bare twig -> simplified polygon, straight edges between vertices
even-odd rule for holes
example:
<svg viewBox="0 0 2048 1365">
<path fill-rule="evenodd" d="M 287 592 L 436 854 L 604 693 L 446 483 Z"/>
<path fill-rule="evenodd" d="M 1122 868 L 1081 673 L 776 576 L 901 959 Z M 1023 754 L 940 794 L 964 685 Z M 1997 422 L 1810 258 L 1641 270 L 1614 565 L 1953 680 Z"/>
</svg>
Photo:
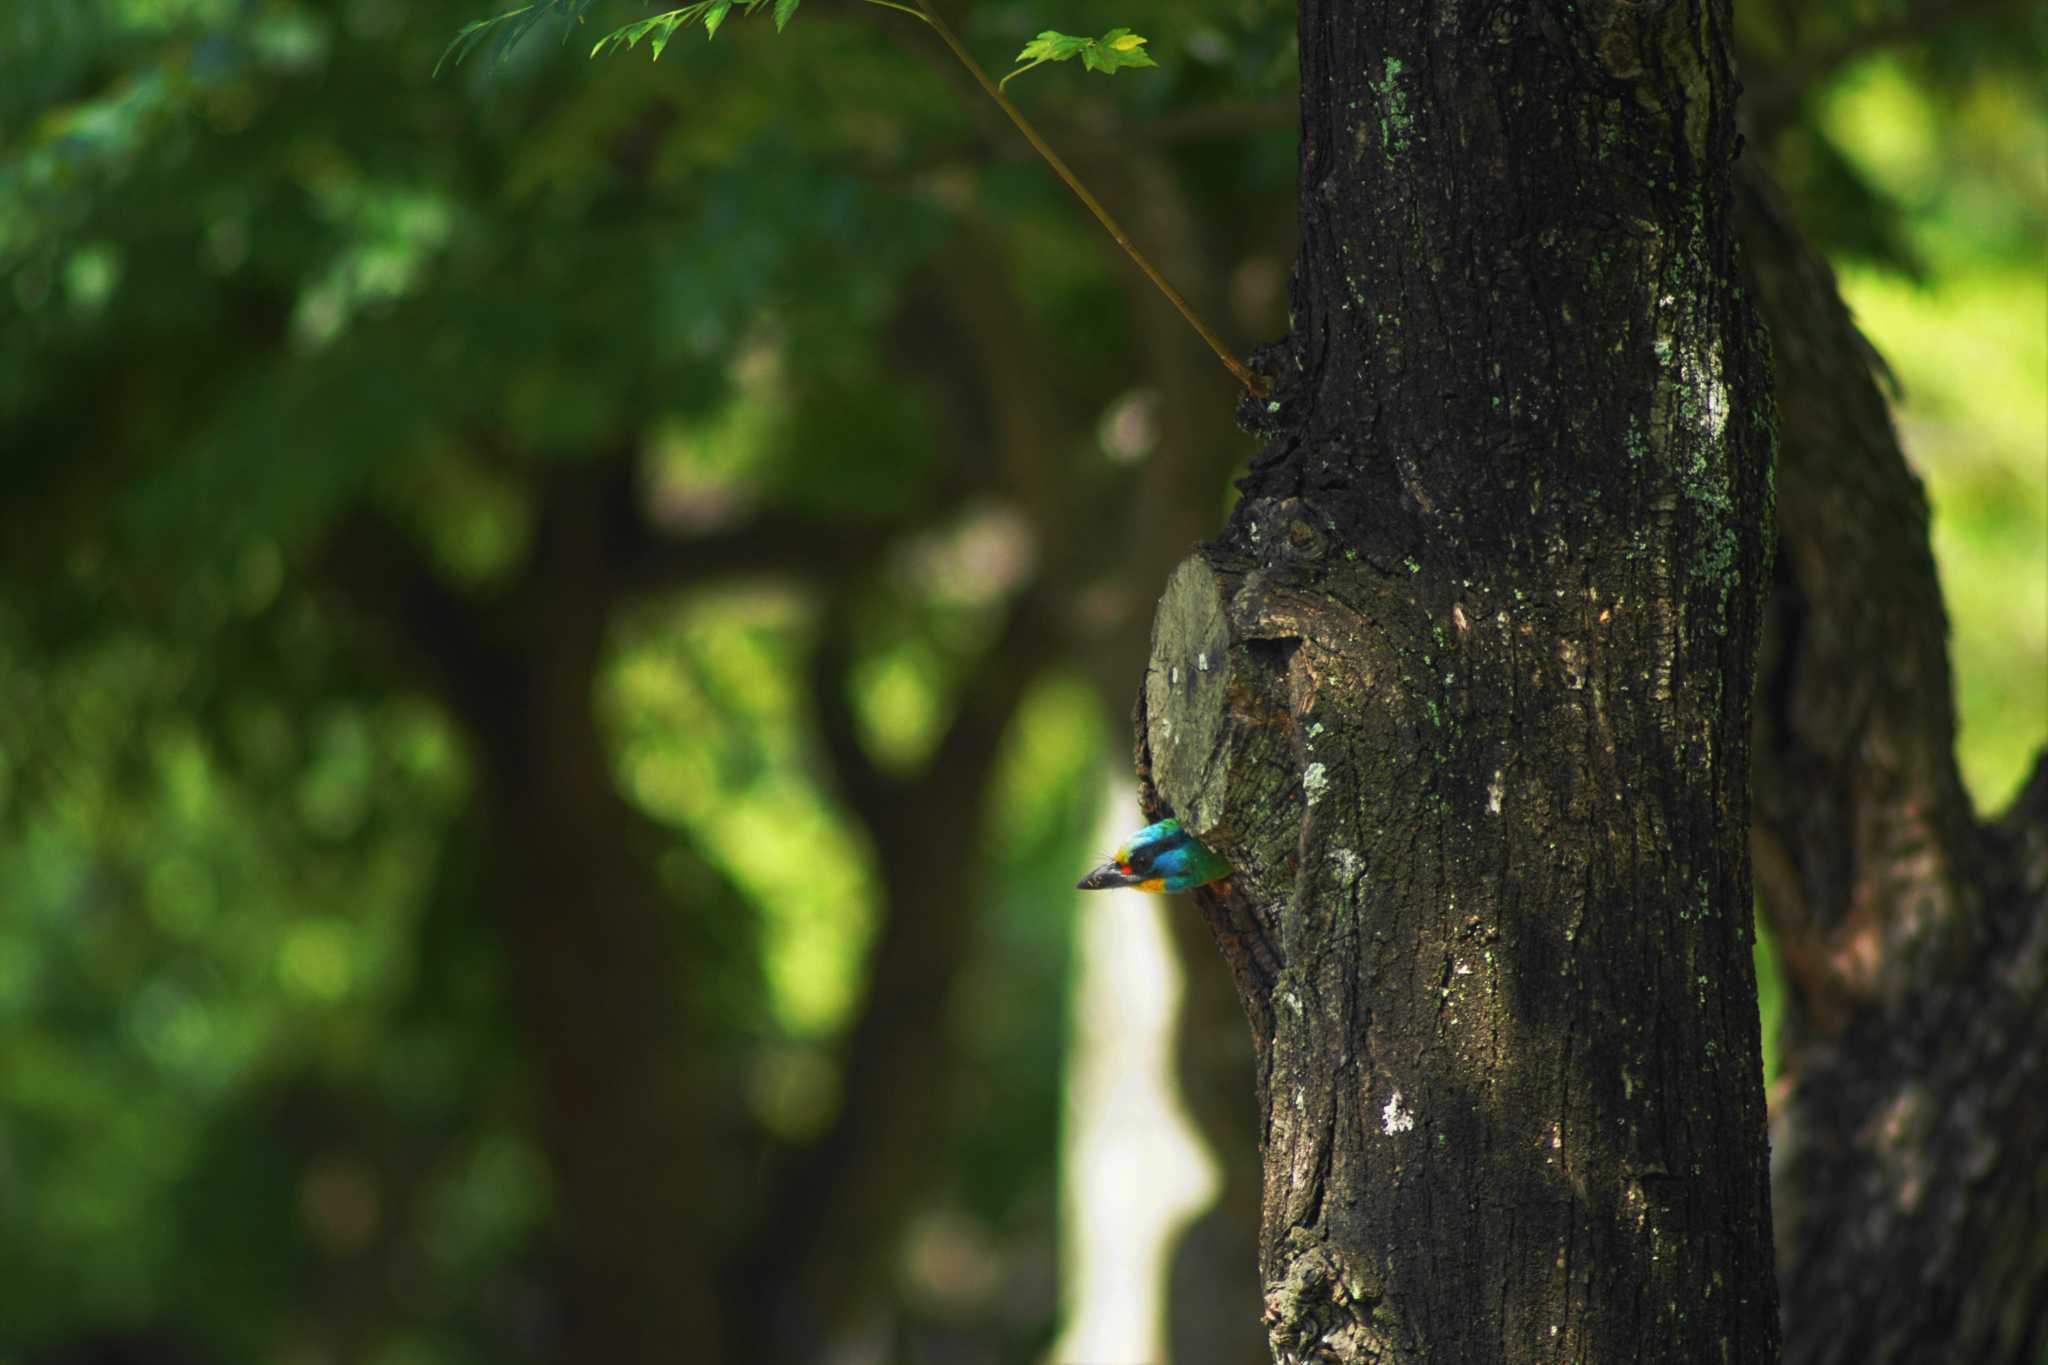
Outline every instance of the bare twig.
<svg viewBox="0 0 2048 1365">
<path fill-rule="evenodd" d="M 929 25 L 991 100 L 1003 111 L 1029 144 L 1096 219 L 1101 226 L 1246 389 L 1262 398 L 1271 390 L 1267 381 L 1249 370 L 1138 247 L 1123 228 L 981 66 L 947 24 L 921 0 L 915 0 L 915 8 L 885 0 L 865 0 L 870 4 L 911 14 Z"/>
</svg>

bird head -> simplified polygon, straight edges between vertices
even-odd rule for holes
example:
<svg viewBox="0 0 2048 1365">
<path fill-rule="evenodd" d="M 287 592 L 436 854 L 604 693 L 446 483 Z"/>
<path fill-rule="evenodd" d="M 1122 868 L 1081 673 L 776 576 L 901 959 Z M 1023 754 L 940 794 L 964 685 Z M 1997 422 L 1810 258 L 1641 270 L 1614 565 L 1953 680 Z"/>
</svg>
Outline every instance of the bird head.
<svg viewBox="0 0 2048 1365">
<path fill-rule="evenodd" d="M 1146 891 L 1182 891 L 1211 883 L 1229 874 L 1229 864 L 1182 828 L 1178 821 L 1169 819 L 1143 828 L 1126 840 L 1111 859 L 1093 870 L 1078 883 L 1078 889 L 1093 890 L 1128 887 Z"/>
</svg>

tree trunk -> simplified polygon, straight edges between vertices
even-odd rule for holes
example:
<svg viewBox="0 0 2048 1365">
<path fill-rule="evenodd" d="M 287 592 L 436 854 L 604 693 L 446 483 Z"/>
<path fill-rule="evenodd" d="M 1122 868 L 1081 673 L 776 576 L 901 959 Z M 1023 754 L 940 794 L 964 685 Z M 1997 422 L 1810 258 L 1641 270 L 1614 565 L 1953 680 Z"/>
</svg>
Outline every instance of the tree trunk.
<svg viewBox="0 0 2048 1365">
<path fill-rule="evenodd" d="M 1805 1365 L 1956 1361 L 2035 1365 L 2048 1338 L 2048 1007 L 2048 763 L 2039 763 L 2013 807 L 1992 823 L 1977 820 L 1956 769 L 1946 623 L 1928 540 L 1926 499 L 1903 459 L 1864 343 L 1838 297 L 1832 273 L 1794 228 L 1773 188 L 1753 169 L 1739 179 L 1744 260 L 1778 352 L 1783 444 L 1779 489 L 1782 538 L 1756 714 L 1757 804 L 1754 836 L 1761 904 L 1782 952 L 1787 998 L 1782 1089 L 1771 1108 L 1787 1360 Z"/>
<path fill-rule="evenodd" d="M 1294 331 L 1263 363 L 1278 391 L 1250 415 L 1268 439 L 1224 534 L 1178 568 L 1159 607 L 1138 730 L 1149 808 L 1176 814 L 1235 864 L 1227 890 L 1198 898 L 1239 983 L 1258 1053 L 1265 1178 L 1260 1254 L 1269 1341 L 1279 1361 L 1640 1359 L 1763 1361 L 1778 1352 L 1747 865 L 1748 706 L 1768 543 L 1770 431 L 1767 352 L 1736 284 L 1728 212 L 1734 138 L 1725 5 L 1344 7 L 1301 6 L 1303 138 Z"/>
<path fill-rule="evenodd" d="M 720 1358 L 725 1337 L 712 1256 L 732 1239 L 741 1184 L 726 1152 L 734 1122 L 721 1078 L 708 1074 L 691 1007 L 682 915 L 655 875 L 662 836 L 619 793 L 608 746 L 597 723 L 595 691 L 612 610 L 601 519 L 584 484 L 565 481 L 551 492 L 521 617 L 526 624 L 497 681 L 509 703 L 501 724 L 470 714 L 504 863 L 498 901 L 514 988 L 539 1081 L 539 1124 L 553 1176 L 564 1299 L 557 1360 L 649 1363 L 676 1360 L 679 1341 L 701 1343 L 705 1359 Z"/>
<path fill-rule="evenodd" d="M 688 924 L 657 874 L 664 837 L 620 795 L 595 709 L 595 688 L 619 581 L 608 491 L 625 464 L 615 459 L 554 479 L 547 487 L 530 567 L 513 600 L 494 605 L 457 595 L 403 539 L 367 517 L 348 525 L 328 549 L 327 574 L 396 639 L 469 733 L 494 852 L 493 907 L 504 936 L 510 980 L 534 1069 L 537 1134 L 549 1160 L 561 1313 L 543 1325 L 553 1359 L 638 1365 L 675 1360 L 681 1343 L 693 1343 L 691 1358 L 724 1359 L 724 1311 L 716 1296 L 715 1253 L 731 1243 L 746 1191 L 735 1164 L 730 1086 L 710 1074 L 692 987 L 707 969 L 689 959 Z"/>
</svg>

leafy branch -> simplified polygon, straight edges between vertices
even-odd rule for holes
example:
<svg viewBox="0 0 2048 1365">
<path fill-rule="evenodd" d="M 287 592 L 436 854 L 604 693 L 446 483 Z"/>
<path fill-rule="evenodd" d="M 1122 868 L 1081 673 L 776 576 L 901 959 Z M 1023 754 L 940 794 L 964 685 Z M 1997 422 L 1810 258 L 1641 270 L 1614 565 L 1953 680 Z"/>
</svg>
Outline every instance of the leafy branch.
<svg viewBox="0 0 2048 1365">
<path fill-rule="evenodd" d="M 1002 89 L 1015 77 L 1042 64 L 1080 58 L 1085 69 L 1106 73 L 1157 66 L 1144 48 L 1148 40 L 1124 28 L 1113 28 L 1099 38 L 1078 37 L 1047 30 L 1025 45 L 1017 60 L 1021 64 L 998 83 L 989 76 L 943 19 L 922 0 L 863 0 L 870 4 L 910 15 L 930 28 L 1017 128 L 1024 138 L 1247 390 L 1264 398 L 1270 385 L 1242 363 L 1134 243 L 1125 230 L 1058 155 Z M 750 15 L 767 8 L 780 32 L 794 15 L 802 0 L 699 0 L 628 24 L 603 35 L 592 48 L 591 56 L 647 41 L 655 61 L 680 29 L 701 22 L 712 38 L 735 7 Z M 564 42 L 570 28 L 581 23 L 594 0 L 537 0 L 461 28 L 437 65 L 436 74 L 452 58 L 457 64 L 486 42 L 494 42 L 500 61 L 538 24 L 552 17 L 564 23 Z"/>
<path fill-rule="evenodd" d="M 545 20 L 558 17 L 565 20 L 564 42 L 568 31 L 568 21 L 581 24 L 583 13 L 595 0 L 537 0 L 491 17 L 470 22 L 460 29 L 437 63 L 434 72 L 435 77 L 452 60 L 458 65 L 479 47 L 494 42 L 498 59 L 503 61 L 524 37 Z"/>
<path fill-rule="evenodd" d="M 702 21 L 708 39 L 714 36 L 735 5 L 735 0 L 701 0 L 695 3 L 622 26 L 599 39 L 590 52 L 593 58 L 608 49 L 633 48 L 644 38 L 649 39 L 653 59 L 657 60 L 677 29 Z M 800 4 L 800 0 L 738 0 L 739 7 L 749 14 L 772 5 L 772 16 L 778 33 L 784 28 Z"/>
<path fill-rule="evenodd" d="M 1004 76 L 998 84 L 999 89 L 1005 88 L 1012 79 L 1040 65 L 1081 57 L 1085 69 L 1111 74 L 1119 69 L 1156 67 L 1157 63 L 1142 49 L 1149 40 L 1119 26 L 1098 38 L 1075 37 L 1050 30 L 1043 31 L 1022 50 L 1016 60 L 1022 64 Z"/>
</svg>

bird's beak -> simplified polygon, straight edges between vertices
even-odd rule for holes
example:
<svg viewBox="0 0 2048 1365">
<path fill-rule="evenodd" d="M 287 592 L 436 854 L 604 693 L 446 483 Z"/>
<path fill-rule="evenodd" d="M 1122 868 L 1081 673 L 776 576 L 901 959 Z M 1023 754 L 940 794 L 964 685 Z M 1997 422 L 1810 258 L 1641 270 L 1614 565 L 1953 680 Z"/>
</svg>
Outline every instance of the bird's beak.
<svg viewBox="0 0 2048 1365">
<path fill-rule="evenodd" d="M 1122 872 L 1113 860 L 1102 864 L 1087 874 L 1077 885 L 1077 889 L 1096 890 L 1135 886 L 1142 881 L 1142 877 Z"/>
</svg>

